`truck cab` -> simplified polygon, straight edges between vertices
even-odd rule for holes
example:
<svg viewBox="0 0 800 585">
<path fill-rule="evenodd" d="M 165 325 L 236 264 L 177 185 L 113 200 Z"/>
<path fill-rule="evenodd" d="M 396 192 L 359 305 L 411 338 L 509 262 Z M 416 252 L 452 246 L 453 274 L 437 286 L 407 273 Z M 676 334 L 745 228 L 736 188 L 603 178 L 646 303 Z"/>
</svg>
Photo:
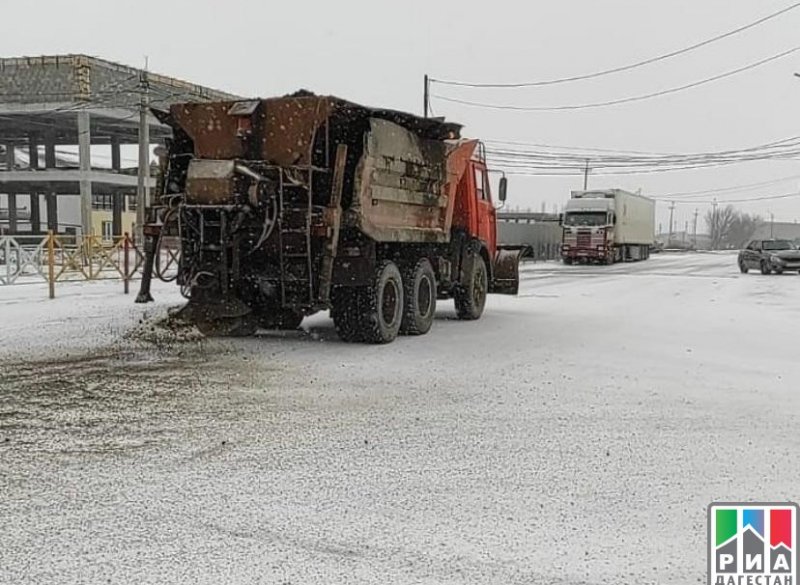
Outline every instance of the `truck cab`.
<svg viewBox="0 0 800 585">
<path fill-rule="evenodd" d="M 654 241 L 655 201 L 644 196 L 619 189 L 590 191 L 573 191 L 571 199 L 567 202 L 563 219 L 562 256 L 566 265 L 577 261 L 592 261 L 610 264 L 621 261 L 647 259 Z"/>
<path fill-rule="evenodd" d="M 457 192 L 453 220 L 453 226 L 461 229 L 470 236 L 482 242 L 486 249 L 488 257 L 487 262 L 490 266 L 497 251 L 496 208 L 492 196 L 483 143 L 475 141 L 474 153 L 466 164 L 466 170 L 462 173 L 460 182 Z M 504 177 L 500 180 L 499 197 L 501 203 L 505 201 L 506 181 Z"/>
<path fill-rule="evenodd" d="M 562 221 L 563 228 L 562 255 L 566 264 L 581 260 L 606 261 L 610 254 L 614 239 L 613 234 L 616 217 L 614 199 L 608 198 L 574 198 L 568 200 Z"/>
</svg>

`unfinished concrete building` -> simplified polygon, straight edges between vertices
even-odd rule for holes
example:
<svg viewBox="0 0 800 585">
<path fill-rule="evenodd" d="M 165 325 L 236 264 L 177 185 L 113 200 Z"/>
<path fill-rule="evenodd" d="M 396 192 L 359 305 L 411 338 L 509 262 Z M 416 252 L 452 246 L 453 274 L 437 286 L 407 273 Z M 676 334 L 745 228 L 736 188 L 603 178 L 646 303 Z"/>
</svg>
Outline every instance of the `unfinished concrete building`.
<svg viewBox="0 0 800 585">
<path fill-rule="evenodd" d="M 162 143 L 171 130 L 148 113 L 146 126 L 140 124 L 143 97 L 153 107 L 165 110 L 174 102 L 238 99 L 230 94 L 85 55 L 0 58 L 0 233 L 39 234 L 49 229 L 59 233 L 94 234 L 109 237 L 133 230 L 138 200 L 146 189 L 141 188 L 137 199 L 140 127 L 149 163 L 152 145 Z M 145 181 L 147 188 L 154 186 L 153 179 Z"/>
</svg>

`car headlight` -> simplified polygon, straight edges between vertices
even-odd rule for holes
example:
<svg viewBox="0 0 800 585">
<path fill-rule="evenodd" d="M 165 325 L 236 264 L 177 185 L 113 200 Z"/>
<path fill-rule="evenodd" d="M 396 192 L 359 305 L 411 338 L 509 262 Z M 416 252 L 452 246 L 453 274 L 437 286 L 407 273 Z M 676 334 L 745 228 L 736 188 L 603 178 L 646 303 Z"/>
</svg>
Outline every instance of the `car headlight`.
<svg viewBox="0 0 800 585">
<path fill-rule="evenodd" d="M 786 260 L 781 259 L 779 256 L 775 255 L 771 255 L 770 259 L 772 263 L 777 264 L 784 264 Z"/>
</svg>

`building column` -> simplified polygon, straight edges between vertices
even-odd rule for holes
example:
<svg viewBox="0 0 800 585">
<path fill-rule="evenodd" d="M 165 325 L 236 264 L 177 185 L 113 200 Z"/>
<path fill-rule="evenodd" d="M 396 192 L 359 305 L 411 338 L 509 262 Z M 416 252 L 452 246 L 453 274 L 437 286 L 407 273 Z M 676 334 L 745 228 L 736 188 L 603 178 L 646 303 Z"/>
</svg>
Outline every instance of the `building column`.
<svg viewBox="0 0 800 585">
<path fill-rule="evenodd" d="M 114 236 L 122 236 L 122 215 L 124 208 L 124 195 L 118 191 L 112 192 L 112 232 Z M 111 166 L 113 171 L 118 172 L 121 170 L 121 154 L 119 136 L 111 136 Z"/>
<path fill-rule="evenodd" d="M 121 169 L 121 154 L 119 136 L 111 136 L 111 166 L 112 170 L 119 172 Z"/>
<path fill-rule="evenodd" d="M 45 168 L 47 169 L 56 168 L 57 164 L 56 163 L 55 140 L 55 135 L 51 132 L 46 135 L 45 140 Z"/>
<path fill-rule="evenodd" d="M 58 213 L 57 192 L 50 190 L 45 195 L 48 231 L 52 229 L 53 233 L 58 233 Z"/>
<path fill-rule="evenodd" d="M 7 193 L 8 211 L 9 231 L 12 235 L 16 233 L 18 228 L 17 217 L 17 204 L 16 193 Z"/>
<path fill-rule="evenodd" d="M 33 192 L 29 194 L 31 210 L 30 208 L 30 218 L 31 232 L 35 234 L 42 232 L 41 231 L 40 196 L 39 192 Z"/>
<path fill-rule="evenodd" d="M 88 111 L 84 110 L 78 112 L 77 116 L 78 136 L 80 179 L 81 219 L 82 235 L 87 236 L 92 234 L 92 185 L 90 177 L 91 167 L 91 149 L 90 116 Z"/>
<path fill-rule="evenodd" d="M 15 163 L 15 145 L 11 142 L 6 142 L 5 145 L 6 151 L 5 155 L 6 169 L 9 170 L 13 170 Z"/>
<path fill-rule="evenodd" d="M 121 192 L 115 191 L 112 195 L 112 234 L 115 236 L 122 236 L 122 216 L 124 200 L 124 196 Z"/>
<path fill-rule="evenodd" d="M 38 135 L 32 132 L 28 134 L 29 148 L 29 167 L 32 169 L 38 169 L 39 164 L 38 147 Z"/>
<path fill-rule="evenodd" d="M 9 233 L 14 234 L 17 230 L 17 218 L 16 193 L 11 193 L 7 193 L 8 211 Z M 15 145 L 11 142 L 5 142 L 5 168 L 10 171 L 14 169 L 15 161 Z"/>
</svg>

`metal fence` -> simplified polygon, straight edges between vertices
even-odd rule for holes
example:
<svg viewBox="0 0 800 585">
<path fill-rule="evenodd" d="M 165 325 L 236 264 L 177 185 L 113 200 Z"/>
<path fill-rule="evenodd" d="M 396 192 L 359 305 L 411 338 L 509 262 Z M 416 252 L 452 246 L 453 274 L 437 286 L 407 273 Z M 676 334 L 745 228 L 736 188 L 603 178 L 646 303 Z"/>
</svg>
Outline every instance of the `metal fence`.
<svg viewBox="0 0 800 585">
<path fill-rule="evenodd" d="M 143 254 L 127 234 L 109 239 L 98 236 L 84 236 L 58 235 L 50 233 L 44 236 L 0 236 L 0 286 L 48 282 L 50 297 L 54 298 L 56 283 L 63 282 L 110 280 L 121 280 L 124 285 L 124 291 L 128 293 L 130 281 L 140 278 L 144 261 Z M 169 274 L 177 271 L 179 260 L 179 250 L 161 246 L 159 253 L 159 273 Z"/>
</svg>

